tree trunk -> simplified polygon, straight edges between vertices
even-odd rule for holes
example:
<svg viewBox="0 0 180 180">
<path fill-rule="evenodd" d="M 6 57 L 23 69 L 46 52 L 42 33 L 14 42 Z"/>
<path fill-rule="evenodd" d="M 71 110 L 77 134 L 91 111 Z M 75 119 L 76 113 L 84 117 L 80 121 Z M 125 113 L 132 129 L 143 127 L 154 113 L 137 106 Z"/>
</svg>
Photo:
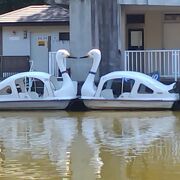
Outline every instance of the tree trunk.
<svg viewBox="0 0 180 180">
<path fill-rule="evenodd" d="M 118 15 L 118 9 L 117 0 L 93 0 L 96 1 L 96 7 L 92 5 L 92 8 L 95 8 L 95 15 L 97 15 L 97 19 L 99 42 L 99 47 L 102 53 L 102 60 L 100 66 L 100 75 L 103 75 L 109 72 L 115 71 L 116 70 L 120 70 L 120 55 L 118 49 L 118 25 L 117 21 Z"/>
</svg>

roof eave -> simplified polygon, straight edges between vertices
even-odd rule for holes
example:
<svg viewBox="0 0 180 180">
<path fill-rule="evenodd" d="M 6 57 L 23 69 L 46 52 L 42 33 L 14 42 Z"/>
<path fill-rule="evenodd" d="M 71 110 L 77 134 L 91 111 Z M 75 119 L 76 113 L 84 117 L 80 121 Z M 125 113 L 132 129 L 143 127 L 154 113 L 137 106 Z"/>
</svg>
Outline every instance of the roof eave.
<svg viewBox="0 0 180 180">
<path fill-rule="evenodd" d="M 50 21 L 44 21 L 46 22 L 41 21 L 43 22 L 0 22 L 0 26 L 47 26 L 62 25 L 67 25 L 65 26 L 69 25 L 69 21 L 52 21 L 54 22 Z"/>
</svg>

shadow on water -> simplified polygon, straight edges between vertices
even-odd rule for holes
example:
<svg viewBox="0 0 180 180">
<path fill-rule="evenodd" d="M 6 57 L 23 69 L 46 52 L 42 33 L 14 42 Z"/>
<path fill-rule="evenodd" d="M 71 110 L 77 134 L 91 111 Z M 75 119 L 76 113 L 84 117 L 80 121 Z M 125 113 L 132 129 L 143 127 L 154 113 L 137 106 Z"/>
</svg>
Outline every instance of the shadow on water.
<svg viewBox="0 0 180 180">
<path fill-rule="evenodd" d="M 4 178 L 9 179 L 13 178 L 20 179 L 72 179 L 76 180 L 111 179 L 157 179 L 161 177 L 165 179 L 171 178 L 172 179 L 176 177 L 180 178 L 177 174 L 180 167 L 180 113 L 169 111 L 137 111 L 133 112 L 125 111 L 86 111 L 82 112 L 56 111 L 26 111 L 18 112 L 12 111 L 10 112 L 0 112 L 0 178 Z"/>
</svg>

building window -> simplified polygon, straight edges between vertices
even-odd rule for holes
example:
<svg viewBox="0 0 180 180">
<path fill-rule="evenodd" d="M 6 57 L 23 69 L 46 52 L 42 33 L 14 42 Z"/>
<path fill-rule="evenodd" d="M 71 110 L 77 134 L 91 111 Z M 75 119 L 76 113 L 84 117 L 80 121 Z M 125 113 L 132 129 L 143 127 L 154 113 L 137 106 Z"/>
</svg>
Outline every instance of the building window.
<svg viewBox="0 0 180 180">
<path fill-rule="evenodd" d="M 164 20 L 167 21 L 180 21 L 180 14 L 178 13 L 167 13 L 169 14 L 164 14 Z"/>
<path fill-rule="evenodd" d="M 138 23 L 144 24 L 145 23 L 145 19 L 144 14 L 128 14 L 126 18 L 127 18 L 127 24 L 132 24 L 137 23 L 140 24 Z"/>
<path fill-rule="evenodd" d="M 63 32 L 59 33 L 59 40 L 62 41 L 69 41 L 70 40 L 70 36 L 69 32 Z"/>
</svg>

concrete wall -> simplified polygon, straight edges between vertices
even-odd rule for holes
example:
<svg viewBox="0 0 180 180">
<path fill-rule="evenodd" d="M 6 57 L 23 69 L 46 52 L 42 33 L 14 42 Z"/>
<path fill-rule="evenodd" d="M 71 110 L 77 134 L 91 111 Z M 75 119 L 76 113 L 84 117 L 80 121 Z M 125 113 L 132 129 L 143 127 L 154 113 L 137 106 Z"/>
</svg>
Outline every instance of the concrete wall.
<svg viewBox="0 0 180 180">
<path fill-rule="evenodd" d="M 92 49 L 92 41 L 91 20 L 91 0 L 71 0 L 70 3 L 70 51 L 73 56 L 77 56 L 77 57 L 86 55 L 89 50 Z M 75 60 L 70 60 L 69 67 L 70 65 L 71 70 L 71 74 L 73 78 L 73 80 L 83 81 L 85 80 L 90 69 L 92 65 L 92 60 L 88 59 L 82 59 L 84 60 L 77 59 Z"/>
<path fill-rule="evenodd" d="M 119 7 L 118 11 L 119 19 L 119 27 L 118 32 L 119 30 L 118 35 L 119 33 L 118 42 L 118 48 L 121 54 L 120 65 L 120 69 L 124 69 L 124 58 L 125 60 L 124 53 L 123 53 L 126 49 L 126 18 L 125 9 L 120 6 Z"/>
<path fill-rule="evenodd" d="M 73 55 L 80 56 L 86 53 L 90 50 L 92 46 L 91 41 L 92 37 L 91 36 L 91 0 L 82 0 L 84 1 L 78 0 L 72 0 L 70 4 L 70 35 L 71 43 L 70 48 Z"/>
<path fill-rule="evenodd" d="M 99 47 L 102 53 L 102 58 L 100 66 L 100 75 L 103 75 L 113 71 L 120 70 L 120 57 L 118 39 L 119 32 L 117 31 L 121 28 L 119 23 L 118 12 L 118 8 L 117 1 L 115 0 L 110 0 L 112 1 L 106 0 L 96 0 L 96 9 L 95 9 L 98 21 L 97 25 L 98 27 L 99 43 Z"/>
<path fill-rule="evenodd" d="M 180 49 L 180 38 L 179 34 L 180 30 L 180 23 L 165 23 L 164 26 L 164 48 L 167 49 Z"/>
<path fill-rule="evenodd" d="M 145 34 L 144 32 L 145 45 L 144 43 L 145 47 L 143 48 L 148 49 L 162 49 L 163 47 L 163 27 L 162 16 L 161 12 L 153 11 L 147 11 L 145 15 Z"/>
<path fill-rule="evenodd" d="M 2 43 L 3 45 L 2 38 L 2 27 L 0 27 L 0 55 L 2 55 L 2 48 L 3 50 Z"/>
</svg>

